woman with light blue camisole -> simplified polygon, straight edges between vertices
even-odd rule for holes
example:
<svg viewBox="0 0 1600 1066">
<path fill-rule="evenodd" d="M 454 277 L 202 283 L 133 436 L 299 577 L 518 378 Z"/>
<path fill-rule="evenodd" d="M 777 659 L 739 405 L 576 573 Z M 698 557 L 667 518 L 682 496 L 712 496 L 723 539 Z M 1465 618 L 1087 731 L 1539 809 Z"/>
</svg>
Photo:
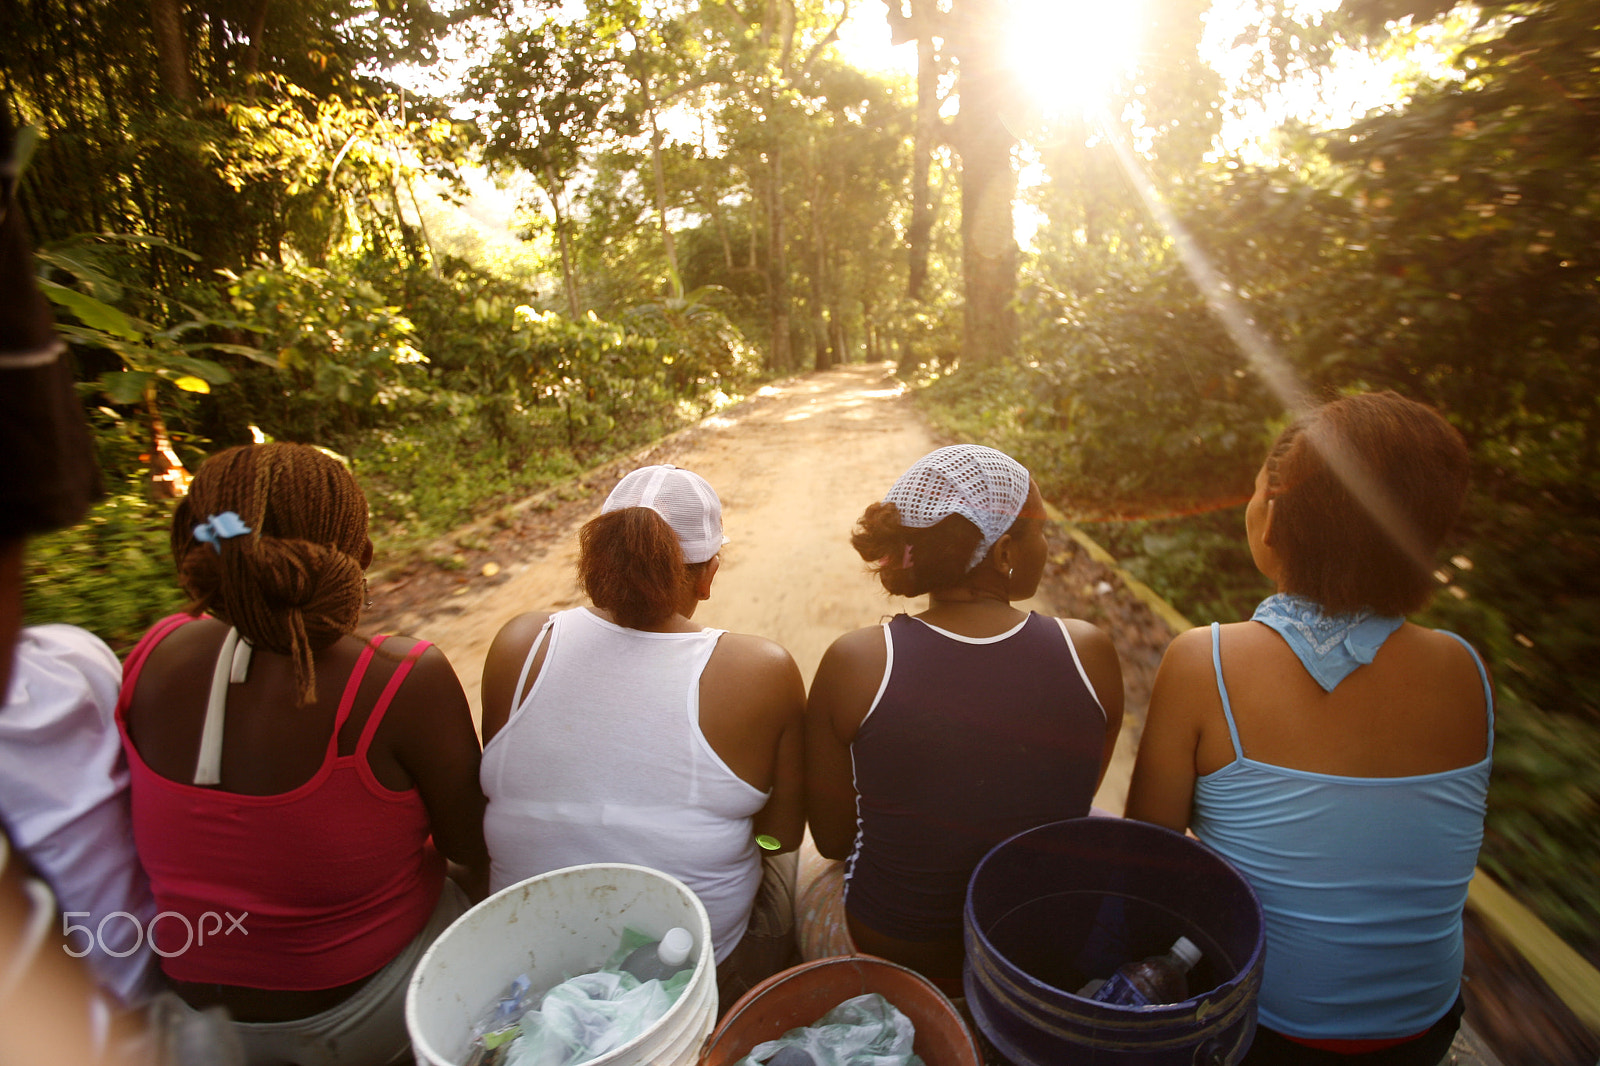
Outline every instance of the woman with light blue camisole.
<svg viewBox="0 0 1600 1066">
<path fill-rule="evenodd" d="M 1257 1037 L 1245 1064 L 1432 1066 L 1446 1056 L 1461 1017 L 1462 911 L 1481 840 L 1493 731 L 1492 689 L 1482 662 L 1460 637 L 1405 622 L 1434 592 L 1433 557 L 1448 535 L 1466 495 L 1468 456 L 1460 436 L 1436 411 L 1390 392 L 1345 397 L 1311 411 L 1282 433 L 1259 473 L 1245 518 L 1253 562 L 1278 587 L 1247 622 L 1190 630 L 1173 641 L 1158 671 L 1128 799 L 1128 816 L 1192 832 L 1246 875 L 1262 899 L 1266 952 Z"/>
</svg>

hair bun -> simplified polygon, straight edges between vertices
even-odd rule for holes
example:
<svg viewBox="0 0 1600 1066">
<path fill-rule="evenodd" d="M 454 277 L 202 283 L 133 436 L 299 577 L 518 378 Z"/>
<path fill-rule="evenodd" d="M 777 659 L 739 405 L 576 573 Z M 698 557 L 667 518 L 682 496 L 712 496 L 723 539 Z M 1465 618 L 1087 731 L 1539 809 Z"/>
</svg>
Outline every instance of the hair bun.
<svg viewBox="0 0 1600 1066">
<path fill-rule="evenodd" d="M 241 553 L 240 561 L 249 571 L 248 578 L 260 592 L 259 602 L 265 609 L 258 618 L 234 620 L 241 628 L 273 651 L 291 655 L 297 621 L 313 651 L 319 651 L 353 630 L 360 616 L 362 571 L 357 560 L 334 547 L 302 540 L 264 537 L 257 540 L 250 551 Z"/>
</svg>

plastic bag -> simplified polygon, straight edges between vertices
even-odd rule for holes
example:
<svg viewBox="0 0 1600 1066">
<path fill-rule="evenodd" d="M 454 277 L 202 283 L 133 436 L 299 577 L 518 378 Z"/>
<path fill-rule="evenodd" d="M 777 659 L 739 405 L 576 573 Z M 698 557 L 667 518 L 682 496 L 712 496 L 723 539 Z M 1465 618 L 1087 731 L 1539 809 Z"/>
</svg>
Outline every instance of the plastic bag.
<svg viewBox="0 0 1600 1066">
<path fill-rule="evenodd" d="M 629 974 L 603 971 L 574 977 L 554 987 L 542 1000 L 540 1009 L 523 1015 L 522 1034 L 511 1047 L 505 1059 L 506 1066 L 570 1066 L 598 1057 L 634 1039 L 667 1012 L 674 999 L 660 981 L 639 982 Z"/>
<path fill-rule="evenodd" d="M 880 994 L 869 993 L 842 1002 L 811 1026 L 792 1029 L 776 1040 L 759 1044 L 735 1066 L 765 1066 L 786 1047 L 808 1054 L 813 1066 L 923 1066 L 922 1061 L 913 1051 L 914 1027 L 909 1019 Z"/>
<path fill-rule="evenodd" d="M 624 930 L 619 947 L 598 971 L 569 978 L 539 996 L 530 995 L 528 976 L 519 975 L 474 1027 L 468 1066 L 577 1066 L 630 1042 L 665 1015 L 678 1000 L 695 972 L 692 962 L 665 980 L 639 981 L 618 967 L 639 946 L 654 943 L 656 938 L 630 928 Z"/>
</svg>

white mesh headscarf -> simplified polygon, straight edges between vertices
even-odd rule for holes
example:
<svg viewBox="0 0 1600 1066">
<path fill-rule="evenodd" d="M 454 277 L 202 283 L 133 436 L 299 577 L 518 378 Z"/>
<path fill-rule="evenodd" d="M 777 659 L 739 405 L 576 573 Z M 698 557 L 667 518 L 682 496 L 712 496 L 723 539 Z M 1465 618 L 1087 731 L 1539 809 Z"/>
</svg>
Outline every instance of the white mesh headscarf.
<svg viewBox="0 0 1600 1066">
<path fill-rule="evenodd" d="M 983 537 L 967 567 L 968 572 L 980 563 L 998 539 L 1010 529 L 1020 515 L 1028 495 L 1030 476 L 1026 469 L 1004 453 L 988 447 L 966 444 L 940 448 L 918 460 L 893 486 L 883 500 L 896 505 L 903 525 L 913 528 L 928 528 L 952 514 L 960 514 L 974 523 Z"/>
<path fill-rule="evenodd" d="M 707 480 L 694 473 L 668 464 L 640 468 L 626 475 L 611 492 L 602 507 L 602 514 L 630 507 L 645 507 L 653 510 L 665 520 L 676 535 L 687 563 L 698 564 L 711 559 L 729 539 L 723 533 L 720 499 Z"/>
</svg>

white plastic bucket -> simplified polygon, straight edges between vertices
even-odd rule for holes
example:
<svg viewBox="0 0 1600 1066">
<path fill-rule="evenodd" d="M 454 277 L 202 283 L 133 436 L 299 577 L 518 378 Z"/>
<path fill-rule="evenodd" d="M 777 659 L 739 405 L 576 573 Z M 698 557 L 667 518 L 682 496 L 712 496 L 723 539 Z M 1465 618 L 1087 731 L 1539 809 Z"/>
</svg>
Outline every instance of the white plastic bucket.
<svg viewBox="0 0 1600 1066">
<path fill-rule="evenodd" d="M 406 994 L 406 1019 L 416 1059 L 427 1066 L 461 1066 L 467 1057 L 472 1027 L 502 995 L 513 978 L 525 972 L 538 993 L 574 975 L 595 971 L 617 950 L 625 927 L 659 938 L 676 925 L 694 934 L 694 972 L 680 997 L 666 1015 L 632 1042 L 591 1060 L 585 1066 L 686 1066 L 695 1062 L 717 1016 L 717 991 L 708 915 L 695 894 L 675 877 L 637 865 L 591 864 L 551 871 L 508 887 L 470 909 L 442 933 L 420 958 Z"/>
</svg>

